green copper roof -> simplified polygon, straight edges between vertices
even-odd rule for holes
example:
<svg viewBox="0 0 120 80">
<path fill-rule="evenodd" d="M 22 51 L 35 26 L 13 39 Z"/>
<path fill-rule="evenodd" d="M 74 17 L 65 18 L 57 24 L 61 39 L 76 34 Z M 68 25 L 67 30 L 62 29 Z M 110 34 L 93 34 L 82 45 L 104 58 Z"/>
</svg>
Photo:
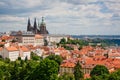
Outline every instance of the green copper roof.
<svg viewBox="0 0 120 80">
<path fill-rule="evenodd" d="M 42 17 L 42 20 L 41 25 L 46 25 L 44 21 L 44 17 Z"/>
</svg>

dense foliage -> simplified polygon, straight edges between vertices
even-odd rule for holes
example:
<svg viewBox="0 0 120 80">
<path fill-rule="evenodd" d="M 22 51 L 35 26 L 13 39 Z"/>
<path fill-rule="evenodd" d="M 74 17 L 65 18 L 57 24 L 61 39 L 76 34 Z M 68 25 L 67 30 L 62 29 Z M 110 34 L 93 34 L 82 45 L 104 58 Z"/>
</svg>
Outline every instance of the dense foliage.
<svg viewBox="0 0 120 80">
<path fill-rule="evenodd" d="M 109 72 L 107 68 L 105 66 L 101 65 L 96 65 L 92 70 L 90 74 L 91 78 L 93 76 L 98 76 L 104 74 L 109 74 Z"/>
<path fill-rule="evenodd" d="M 13 62 L 10 62 L 9 59 L 4 59 L 6 60 L 0 59 L 0 80 L 77 80 L 81 79 L 84 80 L 83 77 L 83 73 L 82 73 L 80 64 L 78 62 L 74 69 L 74 74 L 65 73 L 65 74 L 58 76 L 59 65 L 58 64 L 55 60 L 50 60 L 47 58 L 43 60 L 38 61 L 40 60 L 30 60 L 24 61 L 20 59 Z M 96 71 L 94 67 L 94 75 L 90 77 L 92 78 L 86 79 L 87 80 L 120 80 L 120 70 L 117 71 L 110 74 L 107 73 L 109 72 L 104 69 L 105 67 L 102 66 L 102 69 L 101 67 L 97 67 Z M 92 72 L 91 73 L 92 75 Z"/>
<path fill-rule="evenodd" d="M 62 57 L 58 55 L 50 54 L 52 55 L 50 55 L 47 57 L 45 58 L 49 58 L 48 59 L 56 61 L 59 65 L 62 63 Z"/>
<path fill-rule="evenodd" d="M 59 77 L 58 80 L 75 80 L 74 75 L 69 73 L 65 73 Z"/>
<path fill-rule="evenodd" d="M 91 45 L 92 46 L 97 46 L 98 45 L 104 48 L 104 47 L 111 46 L 116 46 L 116 45 L 120 46 L 120 39 L 98 39 L 100 38 L 92 39 L 84 39 L 86 40 L 82 39 L 75 39 L 71 40 L 73 39 L 68 39 L 67 42 L 64 38 L 62 39 L 61 39 L 60 43 L 57 44 L 60 45 L 61 43 L 61 46 L 68 50 L 73 50 L 73 49 L 71 46 L 65 45 L 68 44 L 78 45 L 79 47 L 80 50 L 83 46 Z"/>
<path fill-rule="evenodd" d="M 30 77 L 29 76 L 28 80 L 56 80 L 57 78 L 58 70 L 59 66 L 58 63 L 55 62 L 55 61 L 47 59 L 45 59 L 40 62 L 40 63 L 32 73 Z"/>
<path fill-rule="evenodd" d="M 83 75 L 81 64 L 80 66 L 79 60 L 74 68 L 74 74 L 75 80 L 80 80 L 84 78 L 84 75 L 83 77 L 84 74 Z"/>
<path fill-rule="evenodd" d="M 58 78 L 59 66 L 62 60 L 60 56 L 56 55 L 58 56 L 54 55 L 51 55 L 44 59 L 44 60 L 39 57 L 40 56 L 35 55 L 35 53 L 30 54 L 32 55 L 31 58 L 32 58 L 31 60 L 27 60 L 27 59 L 23 61 L 23 59 L 22 61 L 20 57 L 19 56 L 18 60 L 12 62 L 7 58 L 3 60 L 4 59 L 0 58 L 0 80 L 58 80 Z"/>
<path fill-rule="evenodd" d="M 120 70 L 118 70 L 110 74 L 104 74 L 97 76 L 92 76 L 91 78 L 85 79 L 88 80 L 120 80 L 120 75 L 119 77 L 120 73 Z"/>
<path fill-rule="evenodd" d="M 83 47 L 81 46 L 87 46 L 88 45 L 88 41 L 84 40 L 74 39 L 76 40 L 68 39 L 67 42 L 64 38 L 62 39 L 61 39 L 60 43 L 56 44 L 58 45 L 62 45 L 61 46 L 68 50 L 73 50 L 74 48 L 69 45 L 66 44 L 78 45 L 79 47 L 79 49 Z"/>
</svg>

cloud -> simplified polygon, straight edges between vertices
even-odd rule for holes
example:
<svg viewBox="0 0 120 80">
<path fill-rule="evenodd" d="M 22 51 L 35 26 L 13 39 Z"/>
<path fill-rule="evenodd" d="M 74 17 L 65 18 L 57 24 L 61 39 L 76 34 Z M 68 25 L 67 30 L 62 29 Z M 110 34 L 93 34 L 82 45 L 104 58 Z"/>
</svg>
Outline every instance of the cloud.
<svg viewBox="0 0 120 80">
<path fill-rule="evenodd" d="M 21 21 L 19 22 L 24 21 L 25 21 L 25 18 L 23 17 L 14 16 L 4 15 L 0 15 L 0 21 L 2 21 L 12 22 L 16 22 Z"/>
<path fill-rule="evenodd" d="M 0 3 L 0 29 L 2 25 L 3 26 L 6 26 L 7 23 L 7 30 L 11 30 L 11 28 L 12 28 L 16 30 L 22 29 L 20 30 L 26 30 L 27 20 L 28 17 L 31 18 L 31 22 L 32 24 L 35 17 L 36 17 L 39 22 L 40 22 L 42 16 L 46 17 L 45 18 L 45 22 L 47 23 L 47 27 L 50 32 L 50 33 L 71 34 L 119 34 L 120 14 L 120 1 L 118 0 L 108 0 L 110 1 L 102 0 L 47 0 L 49 1 L 41 0 L 8 0 L 1 0 Z M 19 28 L 17 27 L 15 26 L 19 26 Z M 5 30 L 4 28 L 3 32 Z M 112 30 L 112 31 L 110 30 L 111 28 Z M 104 30 L 107 29 L 106 31 Z"/>
</svg>

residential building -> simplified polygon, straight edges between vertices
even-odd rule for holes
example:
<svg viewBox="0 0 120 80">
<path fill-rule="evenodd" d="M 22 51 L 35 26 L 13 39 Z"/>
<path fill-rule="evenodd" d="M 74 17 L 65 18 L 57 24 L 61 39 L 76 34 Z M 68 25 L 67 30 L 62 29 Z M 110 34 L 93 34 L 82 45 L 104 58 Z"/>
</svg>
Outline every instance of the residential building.
<svg viewBox="0 0 120 80">
<path fill-rule="evenodd" d="M 12 46 L 10 46 L 5 48 L 4 47 L 2 57 L 4 58 L 8 58 L 12 61 L 16 61 L 14 60 L 18 59 L 19 55 L 19 51 L 16 47 Z"/>
<path fill-rule="evenodd" d="M 20 51 L 19 55 L 23 61 L 24 60 L 25 60 L 26 57 L 29 61 L 30 59 L 30 55 L 31 53 L 29 49 L 25 46 L 19 46 L 19 51 Z"/>
<path fill-rule="evenodd" d="M 35 37 L 34 45 L 37 46 L 43 46 L 44 44 L 44 37 L 42 35 L 38 34 L 36 34 Z"/>
<path fill-rule="evenodd" d="M 49 45 L 53 45 L 60 42 L 61 38 L 62 40 L 64 37 L 67 42 L 69 36 L 67 35 L 57 35 L 53 34 L 55 35 L 51 34 L 49 35 L 44 35 L 46 40 L 47 40 L 47 41 Z"/>
</svg>

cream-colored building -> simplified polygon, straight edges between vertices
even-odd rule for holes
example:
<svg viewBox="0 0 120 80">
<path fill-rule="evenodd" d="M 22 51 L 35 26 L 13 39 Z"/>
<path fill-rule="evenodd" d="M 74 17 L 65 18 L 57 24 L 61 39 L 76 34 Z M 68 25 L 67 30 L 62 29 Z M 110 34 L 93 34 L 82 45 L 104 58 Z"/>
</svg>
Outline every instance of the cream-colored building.
<svg viewBox="0 0 120 80">
<path fill-rule="evenodd" d="M 66 63 L 62 63 L 60 66 L 60 70 L 59 72 L 60 74 L 67 73 L 74 73 L 74 71 L 75 63 L 69 62 L 64 62 Z"/>
<path fill-rule="evenodd" d="M 24 35 L 22 38 L 22 44 L 25 45 L 34 45 L 34 41 L 35 41 L 34 35 Z"/>
<path fill-rule="evenodd" d="M 25 32 L 23 33 L 22 34 L 22 45 L 29 45 L 40 46 L 44 45 L 44 37 L 42 35 L 38 34 L 34 34 L 30 32 Z"/>
<path fill-rule="evenodd" d="M 36 34 L 35 37 L 34 46 L 40 46 L 44 45 L 44 37 L 42 35 L 38 34 Z"/>
<path fill-rule="evenodd" d="M 64 38 L 67 42 L 69 36 L 65 35 L 54 35 L 50 34 L 52 35 L 45 35 L 46 40 L 48 41 L 49 45 L 57 43 L 59 43 L 61 40 L 62 39 Z"/>
<path fill-rule="evenodd" d="M 2 57 L 4 58 L 8 58 L 12 61 L 16 61 L 14 60 L 18 59 L 19 55 L 19 51 L 16 47 L 10 46 L 11 47 L 7 47 L 3 49 L 3 52 Z"/>
<path fill-rule="evenodd" d="M 25 60 L 26 56 L 29 61 L 30 59 L 30 53 L 31 53 L 29 49 L 25 46 L 19 46 L 19 50 L 20 52 L 19 56 L 20 56 L 22 60 Z"/>
</svg>

